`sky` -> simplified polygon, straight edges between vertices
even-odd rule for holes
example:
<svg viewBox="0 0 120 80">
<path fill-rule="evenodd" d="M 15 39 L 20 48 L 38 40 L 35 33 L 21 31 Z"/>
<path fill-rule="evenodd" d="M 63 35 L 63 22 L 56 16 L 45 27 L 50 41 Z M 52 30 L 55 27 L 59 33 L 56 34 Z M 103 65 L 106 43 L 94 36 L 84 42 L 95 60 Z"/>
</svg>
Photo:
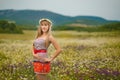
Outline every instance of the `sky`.
<svg viewBox="0 0 120 80">
<path fill-rule="evenodd" d="M 0 10 L 9 9 L 21 10 L 25 9 L 36 10 L 46 10 L 50 11 L 64 15 L 69 16 L 84 16 L 82 15 L 87 16 L 85 15 L 92 16 L 97 16 L 110 20 L 120 20 L 120 8 L 119 10 L 120 4 L 120 0 L 0 0 Z"/>
</svg>

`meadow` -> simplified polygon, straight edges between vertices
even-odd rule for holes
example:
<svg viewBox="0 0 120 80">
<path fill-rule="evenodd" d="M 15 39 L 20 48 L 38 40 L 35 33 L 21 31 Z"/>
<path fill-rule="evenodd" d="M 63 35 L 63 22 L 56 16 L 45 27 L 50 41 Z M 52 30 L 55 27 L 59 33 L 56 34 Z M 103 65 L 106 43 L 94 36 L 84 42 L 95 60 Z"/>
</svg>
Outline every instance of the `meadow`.
<svg viewBox="0 0 120 80">
<path fill-rule="evenodd" d="M 87 32 L 67 31 L 54 31 L 53 34 L 56 38 L 57 41 L 60 45 L 63 51 L 62 52 L 51 64 L 51 71 L 49 75 L 48 73 L 48 77 L 52 80 L 119 80 L 120 78 L 120 33 L 119 31 L 105 32 Z M 32 47 L 32 43 L 35 37 L 36 33 L 36 31 L 25 30 L 23 34 L 0 34 L 0 80 L 35 80 L 35 75 L 33 71 L 32 61 L 33 57 L 31 51 Z M 49 48 L 48 49 L 48 53 L 50 57 L 55 51 L 54 47 L 51 44 Z"/>
</svg>

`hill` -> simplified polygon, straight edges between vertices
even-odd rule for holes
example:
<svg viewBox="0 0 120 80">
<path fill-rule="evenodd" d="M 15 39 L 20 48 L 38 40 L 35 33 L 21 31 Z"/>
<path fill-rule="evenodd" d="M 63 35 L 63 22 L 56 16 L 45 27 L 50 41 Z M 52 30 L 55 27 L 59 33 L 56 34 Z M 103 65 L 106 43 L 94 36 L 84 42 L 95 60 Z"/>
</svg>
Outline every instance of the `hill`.
<svg viewBox="0 0 120 80">
<path fill-rule="evenodd" d="M 0 10 L 0 19 L 4 20 L 2 19 L 13 21 L 15 21 L 17 25 L 34 25 L 34 26 L 38 25 L 38 22 L 40 18 L 48 18 L 52 20 L 54 25 L 58 25 L 69 24 L 74 24 L 72 23 L 79 24 L 94 25 L 100 25 L 113 22 L 117 22 L 118 21 L 113 21 L 107 20 L 103 18 L 95 16 L 77 16 L 73 17 L 69 16 L 66 16 L 59 14 L 49 11 L 43 10 L 15 10 L 11 9 L 9 10 Z"/>
</svg>

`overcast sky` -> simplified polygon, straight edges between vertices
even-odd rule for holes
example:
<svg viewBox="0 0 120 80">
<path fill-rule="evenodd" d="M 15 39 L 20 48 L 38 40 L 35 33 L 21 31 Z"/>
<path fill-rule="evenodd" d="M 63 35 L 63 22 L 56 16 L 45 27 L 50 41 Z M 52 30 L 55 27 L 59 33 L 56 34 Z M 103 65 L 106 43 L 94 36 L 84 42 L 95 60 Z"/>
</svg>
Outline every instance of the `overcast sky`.
<svg viewBox="0 0 120 80">
<path fill-rule="evenodd" d="M 85 15 L 99 16 L 105 18 L 105 19 L 114 20 L 120 20 L 120 8 L 119 10 L 120 4 L 120 0 L 0 0 L 0 10 L 8 9 L 12 9 L 19 10 L 25 9 L 42 10 L 47 10 L 57 13 L 64 15 L 72 16 Z"/>
</svg>

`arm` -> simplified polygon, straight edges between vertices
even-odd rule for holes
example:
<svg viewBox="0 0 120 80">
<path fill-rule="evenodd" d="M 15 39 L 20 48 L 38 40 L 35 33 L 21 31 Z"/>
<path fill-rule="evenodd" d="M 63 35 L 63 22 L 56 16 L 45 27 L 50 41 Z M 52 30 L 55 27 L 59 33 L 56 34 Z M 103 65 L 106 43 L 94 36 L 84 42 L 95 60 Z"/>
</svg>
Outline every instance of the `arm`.
<svg viewBox="0 0 120 80">
<path fill-rule="evenodd" d="M 55 48 L 56 50 L 52 57 L 51 56 L 51 61 L 55 59 L 60 53 L 62 51 L 59 45 L 55 39 L 51 34 L 49 37 L 49 40 Z"/>
</svg>

